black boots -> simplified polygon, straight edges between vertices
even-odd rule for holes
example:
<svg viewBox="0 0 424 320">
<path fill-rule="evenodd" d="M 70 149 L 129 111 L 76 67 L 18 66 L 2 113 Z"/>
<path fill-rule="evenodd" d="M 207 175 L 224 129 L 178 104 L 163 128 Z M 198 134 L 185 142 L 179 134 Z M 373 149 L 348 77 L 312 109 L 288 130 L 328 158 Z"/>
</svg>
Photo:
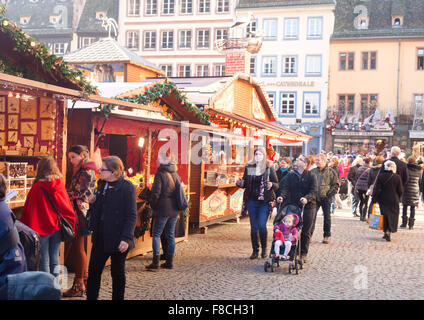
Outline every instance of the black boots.
<svg viewBox="0 0 424 320">
<path fill-rule="evenodd" d="M 162 268 L 171 269 L 173 268 L 173 255 L 169 255 L 168 254 L 164 255 L 166 256 L 166 262 L 162 264 L 161 265 Z"/>
<path fill-rule="evenodd" d="M 250 259 L 256 259 L 258 258 L 259 246 L 258 238 L 258 234 L 251 234 L 251 242 L 253 251 L 251 257 L 250 255 Z"/>
<path fill-rule="evenodd" d="M 159 267 L 159 263 L 160 255 L 153 255 L 153 260 L 151 264 L 145 267 L 148 269 L 158 269 Z"/>
<path fill-rule="evenodd" d="M 412 230 L 414 225 L 415 219 L 409 218 L 409 229 Z"/>
<path fill-rule="evenodd" d="M 401 223 L 400 228 L 406 228 L 407 226 L 408 218 L 405 216 L 406 217 L 402 216 L 402 225 Z"/>
<path fill-rule="evenodd" d="M 267 257 L 267 235 L 266 233 L 264 234 L 258 234 L 260 235 L 261 249 L 262 247 L 261 254 L 261 258 L 263 259 Z"/>
<path fill-rule="evenodd" d="M 384 239 L 389 242 L 391 241 L 390 234 L 390 232 L 385 232 L 383 238 Z"/>
</svg>

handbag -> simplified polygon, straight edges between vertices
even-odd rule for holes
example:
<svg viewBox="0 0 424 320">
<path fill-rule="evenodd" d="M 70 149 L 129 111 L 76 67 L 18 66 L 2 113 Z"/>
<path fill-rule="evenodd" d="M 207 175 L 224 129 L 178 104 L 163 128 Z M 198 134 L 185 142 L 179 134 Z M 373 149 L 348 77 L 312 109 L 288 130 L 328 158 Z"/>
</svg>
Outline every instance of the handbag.
<svg viewBox="0 0 424 320">
<path fill-rule="evenodd" d="M 175 182 L 172 176 L 169 172 L 167 172 L 175 188 L 175 196 L 177 209 L 180 211 L 184 211 L 188 206 L 187 200 L 183 189 L 179 181 Z"/>
<path fill-rule="evenodd" d="M 58 216 L 59 224 L 59 230 L 61 234 L 62 238 L 62 241 L 67 241 L 72 240 L 75 236 L 75 231 L 70 222 L 60 214 L 56 206 L 47 191 L 43 188 L 41 188 L 45 194 L 48 200 L 52 206 Z"/>
<path fill-rule="evenodd" d="M 377 209 L 377 204 L 374 203 L 372 208 L 372 212 L 370 215 L 369 226 L 371 229 L 382 230 L 383 230 L 383 217 Z"/>
<path fill-rule="evenodd" d="M 374 188 L 377 181 L 378 177 L 380 173 L 380 169 L 379 172 L 378 172 L 374 182 L 368 189 L 366 193 L 367 196 L 372 196 L 373 192 L 374 192 Z"/>
</svg>

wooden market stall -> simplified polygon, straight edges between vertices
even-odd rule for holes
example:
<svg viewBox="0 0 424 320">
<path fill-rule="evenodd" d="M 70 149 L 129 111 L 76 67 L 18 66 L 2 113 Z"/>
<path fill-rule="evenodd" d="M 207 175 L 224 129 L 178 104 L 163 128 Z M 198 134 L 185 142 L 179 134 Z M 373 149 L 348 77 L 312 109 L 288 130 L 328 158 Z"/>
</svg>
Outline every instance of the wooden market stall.
<svg viewBox="0 0 424 320">
<path fill-rule="evenodd" d="M 202 109 L 209 114 L 212 125 L 209 134 L 209 138 L 204 139 L 206 146 L 208 157 L 204 157 L 201 163 L 191 165 L 191 172 L 190 189 L 197 194 L 192 197 L 192 208 L 190 216 L 190 227 L 194 230 L 204 229 L 211 224 L 240 217 L 243 201 L 243 190 L 236 186 L 237 179 L 243 176 L 245 166 L 247 161 L 251 160 L 255 146 L 261 145 L 267 148 L 268 158 L 272 158 L 275 154 L 270 143 L 271 138 L 293 142 L 308 141 L 311 137 L 283 127 L 275 122 L 276 118 L 267 96 L 260 83 L 247 74 L 239 73 L 232 77 L 203 79 L 173 79 L 179 88 L 184 91 L 191 100 Z M 225 133 L 217 133 L 212 131 L 213 128 L 225 128 Z"/>
</svg>

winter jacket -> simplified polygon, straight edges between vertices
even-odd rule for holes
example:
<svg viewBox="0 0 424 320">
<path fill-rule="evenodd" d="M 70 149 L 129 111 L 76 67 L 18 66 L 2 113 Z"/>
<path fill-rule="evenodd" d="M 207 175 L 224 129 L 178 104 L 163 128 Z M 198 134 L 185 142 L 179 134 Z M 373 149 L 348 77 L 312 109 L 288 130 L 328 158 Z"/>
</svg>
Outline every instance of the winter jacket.
<svg viewBox="0 0 424 320">
<path fill-rule="evenodd" d="M 129 250 L 135 247 L 134 237 L 134 232 L 136 225 L 137 216 L 136 205 L 136 190 L 133 184 L 122 177 L 114 183 L 108 183 L 108 187 L 105 191 L 106 181 L 99 180 L 96 195 L 96 201 L 90 207 L 90 230 L 93 231 L 92 238 L 92 242 L 95 246 L 98 234 L 103 231 L 104 237 L 104 252 L 111 253 L 115 253 L 119 252 L 118 247 L 122 240 L 129 244 Z M 100 230 L 101 225 L 103 225 L 103 230 Z"/>
<path fill-rule="evenodd" d="M 358 168 L 359 170 L 360 165 L 355 165 L 357 166 L 351 166 L 348 172 L 347 179 L 351 182 L 352 186 L 355 186 L 356 184 L 356 175 Z"/>
<path fill-rule="evenodd" d="M 0 201 L 0 249 L 1 247 L 0 256 L 0 287 L 5 284 L 7 275 L 15 274 L 25 272 L 27 269 L 24 250 L 19 240 L 19 236 L 15 226 L 16 219 L 12 211 L 2 198 Z"/>
<path fill-rule="evenodd" d="M 368 177 L 370 172 L 370 168 L 369 165 L 365 164 L 364 164 L 357 170 L 355 178 L 356 182 L 355 188 L 359 191 L 367 191 L 368 189 Z"/>
<path fill-rule="evenodd" d="M 370 170 L 368 176 L 368 180 L 367 182 L 368 188 L 372 186 L 374 184 L 382 166 L 382 164 L 378 164 L 376 165 L 370 166 Z"/>
<path fill-rule="evenodd" d="M 310 172 L 306 170 L 301 174 L 296 170 L 292 170 L 280 183 L 280 187 L 278 192 L 278 196 L 281 196 L 284 200 L 284 205 L 294 205 L 298 207 L 302 207 L 300 200 L 302 198 L 306 198 L 308 202 L 304 208 L 315 208 L 316 204 L 317 180 L 315 176 Z"/>
<path fill-rule="evenodd" d="M 278 235 L 279 234 L 276 235 L 274 239 L 275 241 L 280 240 L 284 242 L 289 240 L 289 235 L 291 234 L 293 238 L 292 240 L 291 240 L 294 245 L 298 239 L 298 232 L 297 228 L 296 228 L 300 220 L 298 215 L 296 214 L 289 214 L 294 217 L 294 221 L 292 226 L 289 229 L 283 222 L 279 225 L 274 226 L 274 234 L 278 228 L 282 233 Z"/>
<path fill-rule="evenodd" d="M 395 207 L 399 205 L 403 192 L 403 188 L 400 176 L 389 171 L 384 170 L 380 172 L 380 173 L 377 179 L 376 184 L 373 191 L 373 197 L 378 203 L 386 206 L 390 206 Z"/>
<path fill-rule="evenodd" d="M 152 216 L 169 217 L 173 217 L 177 216 L 180 212 L 177 208 L 176 200 L 174 195 L 175 193 L 176 184 L 177 180 L 181 183 L 181 179 L 177 173 L 177 166 L 173 163 L 168 164 L 161 164 L 158 169 L 155 175 L 154 181 L 151 192 L 151 206 L 154 211 Z M 173 181 L 170 180 L 172 176 Z"/>
<path fill-rule="evenodd" d="M 408 173 L 409 178 L 407 183 L 404 188 L 404 194 L 403 192 L 402 202 L 404 206 L 417 206 L 419 203 L 420 195 L 420 191 L 422 171 L 420 166 L 412 163 L 407 165 Z"/>
<path fill-rule="evenodd" d="M 393 157 L 388 160 L 395 162 L 396 166 L 396 174 L 398 174 L 401 178 L 403 188 L 404 187 L 408 181 L 408 177 L 409 173 L 407 168 L 407 164 L 400 160 L 396 157 Z M 383 169 L 384 171 L 384 164 L 387 160 L 383 163 L 382 171 Z"/>
<path fill-rule="evenodd" d="M 54 179 L 50 181 L 38 181 L 32 186 L 25 202 L 25 203 L 20 221 L 38 233 L 41 236 L 55 234 L 59 229 L 59 221 L 58 216 L 42 189 L 46 190 L 54 203 L 59 212 L 73 227 L 75 230 L 76 215 L 64 185 L 61 179 Z"/>
<path fill-rule="evenodd" d="M 285 168 L 287 169 L 282 169 L 280 166 L 277 171 L 276 169 L 277 179 L 278 177 L 278 182 L 279 182 L 293 169 L 290 167 Z"/>
<path fill-rule="evenodd" d="M 255 176 L 256 167 L 256 163 L 248 163 L 245 168 L 244 174 L 242 180 L 242 184 L 238 186 L 245 189 L 245 201 L 250 199 L 257 200 L 254 192 L 260 188 L 260 181 L 263 179 L 264 182 L 271 182 L 272 186 L 269 191 L 265 183 L 264 188 L 264 202 L 268 202 L 272 201 L 276 199 L 276 195 L 278 191 L 279 185 L 277 176 L 271 162 L 267 160 L 265 172 L 260 176 Z"/>
<path fill-rule="evenodd" d="M 311 170 L 311 174 L 315 175 L 317 182 L 317 201 L 324 199 L 329 199 L 335 195 L 338 191 L 339 183 L 336 172 L 332 169 L 326 166 L 322 169 L 318 168 L 318 167 Z"/>
</svg>

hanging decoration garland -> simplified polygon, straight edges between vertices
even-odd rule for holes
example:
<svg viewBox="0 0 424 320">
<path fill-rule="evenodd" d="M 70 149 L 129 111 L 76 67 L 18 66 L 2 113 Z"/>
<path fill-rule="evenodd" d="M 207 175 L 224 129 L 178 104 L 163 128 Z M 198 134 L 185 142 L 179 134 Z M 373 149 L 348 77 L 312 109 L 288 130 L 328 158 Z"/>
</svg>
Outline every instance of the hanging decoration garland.
<svg viewBox="0 0 424 320">
<path fill-rule="evenodd" d="M 84 74 L 79 70 L 68 65 L 62 58 L 50 53 L 44 45 L 37 42 L 26 34 L 21 28 L 17 27 L 16 23 L 11 21 L 6 18 L 6 5 L 2 4 L 0 6 L 0 32 L 5 34 L 14 41 L 16 51 L 23 53 L 29 54 L 41 63 L 43 70 L 50 74 L 52 78 L 56 78 L 54 71 L 64 79 L 68 79 L 88 94 L 93 94 L 97 92 L 97 89 L 90 84 L 85 78 Z M 12 64 L 3 57 L 0 57 L 0 71 L 8 74 L 42 82 L 47 82 L 39 76 L 33 73 L 24 66 L 23 65 L 17 66 Z"/>
</svg>

